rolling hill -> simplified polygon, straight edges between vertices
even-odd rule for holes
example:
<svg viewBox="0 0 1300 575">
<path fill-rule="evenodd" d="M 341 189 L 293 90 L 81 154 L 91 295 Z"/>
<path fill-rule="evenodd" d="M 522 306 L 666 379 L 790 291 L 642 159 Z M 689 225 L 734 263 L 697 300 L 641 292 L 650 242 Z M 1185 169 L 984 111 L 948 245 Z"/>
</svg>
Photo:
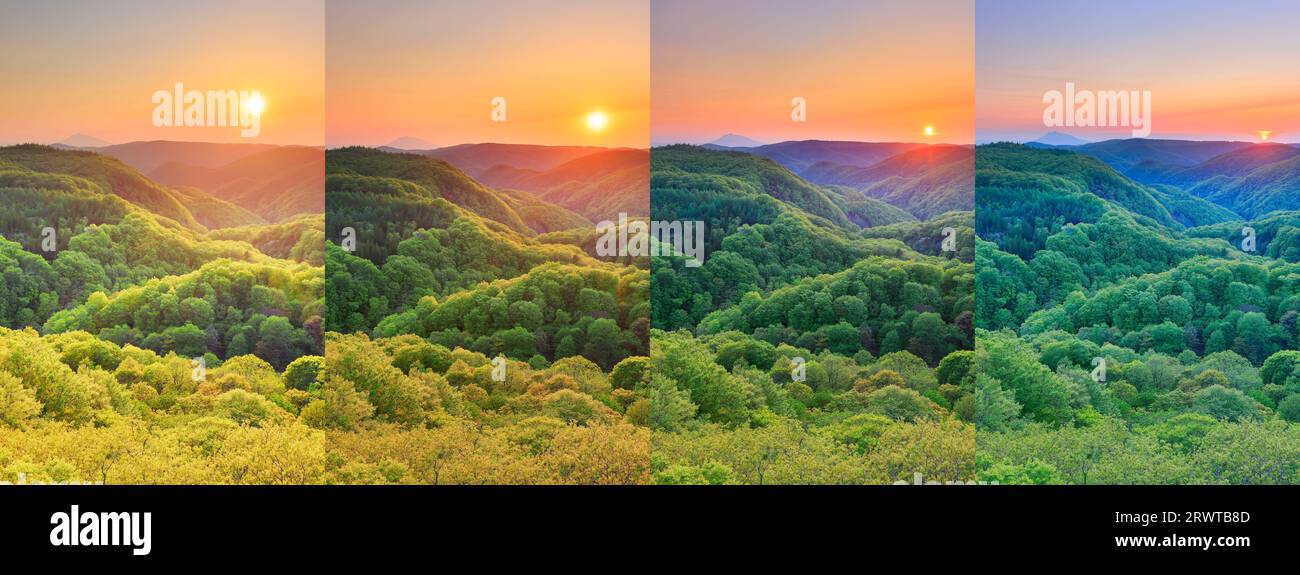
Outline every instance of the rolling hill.
<svg viewBox="0 0 1300 575">
<path fill-rule="evenodd" d="M 477 178 L 493 167 L 503 165 L 519 169 L 543 171 L 548 170 L 568 161 L 584 156 L 608 150 L 608 148 L 585 146 L 555 146 L 493 143 L 481 143 L 479 144 L 465 144 L 415 152 L 422 155 L 446 161 L 472 177 Z"/>
<path fill-rule="evenodd" d="M 5 162 L 35 172 L 69 175 L 81 178 L 93 183 L 103 192 L 117 196 L 152 213 L 166 217 L 192 229 L 200 229 L 200 224 L 186 204 L 187 198 L 199 204 L 208 204 L 207 199 L 195 200 L 200 196 L 192 193 L 182 194 L 159 185 L 116 158 L 100 155 L 94 152 L 62 150 L 46 146 L 27 144 L 0 148 L 0 162 Z"/>
<path fill-rule="evenodd" d="M 706 148 L 744 152 L 772 159 L 797 174 L 803 175 L 805 170 L 820 162 L 829 162 L 833 164 L 860 167 L 867 167 L 909 150 L 925 146 L 924 144 L 904 143 L 884 143 L 845 141 L 805 140 L 803 141 L 787 141 L 759 146 L 733 149 L 714 145 L 705 145 Z"/>
<path fill-rule="evenodd" d="M 927 219 L 951 211 L 969 211 L 974 209 L 973 185 L 974 165 L 974 151 L 967 146 L 938 145 L 910 149 L 868 167 L 857 167 L 822 161 L 808 168 L 803 174 L 810 182 L 846 186 L 858 189 L 865 197 L 875 199 L 900 208 L 920 219 Z"/>
<path fill-rule="evenodd" d="M 408 187 L 414 187 L 430 198 L 440 198 L 505 226 L 516 232 L 530 236 L 535 233 L 499 193 L 474 180 L 461 170 L 446 161 L 412 153 L 391 153 L 369 148 L 351 147 L 327 151 L 327 175 L 350 175 L 401 180 Z"/>
<path fill-rule="evenodd" d="M 200 189 L 213 196 L 245 208 L 270 222 L 278 222 L 297 215 L 323 212 L 324 208 L 320 191 L 323 187 L 324 173 L 324 152 L 320 148 L 292 146 L 282 146 L 263 150 L 244 156 L 229 163 L 214 167 L 171 161 L 157 167 L 149 174 L 155 181 L 172 186 L 186 186 Z"/>
<path fill-rule="evenodd" d="M 1188 188 L 1189 193 L 1227 207 L 1246 218 L 1256 218 L 1274 211 L 1300 209 L 1300 155 L 1259 167 L 1237 177 L 1216 176 Z"/>
<path fill-rule="evenodd" d="M 744 152 L 714 150 L 709 148 L 686 145 L 673 145 L 653 149 L 651 153 L 652 189 L 682 188 L 687 192 L 693 186 L 717 182 L 741 195 L 752 194 L 767 196 L 798 208 L 807 214 L 823 219 L 830 224 L 843 228 L 857 228 L 828 192 L 806 181 L 771 159 Z M 651 212 L 657 211 L 659 200 L 651 195 Z M 654 218 L 673 221 L 677 217 Z"/>
<path fill-rule="evenodd" d="M 135 168 L 142 173 L 148 174 L 160 166 L 172 162 L 195 166 L 215 168 L 253 154 L 277 147 L 269 144 L 217 143 L 156 140 L 158 141 L 140 141 L 95 148 L 95 152 L 116 158 Z"/>
<path fill-rule="evenodd" d="M 1272 211 L 1300 209 L 1300 149 L 1288 144 L 1266 143 L 1179 141 L 1175 140 L 1114 140 L 1071 148 L 1101 159 L 1134 180 L 1146 184 L 1170 197 L 1165 201 L 1181 203 L 1186 210 L 1177 219 L 1182 223 L 1192 226 L 1210 224 L 1230 219 L 1228 211 L 1240 218 L 1253 219 Z"/>
<path fill-rule="evenodd" d="M 1062 148 L 1043 149 L 1016 144 L 988 144 L 977 149 L 976 180 L 977 188 L 992 184 L 1004 187 L 1018 186 L 1023 187 L 1030 186 L 1050 190 L 1060 190 L 1067 186 L 1072 191 L 1085 192 L 1119 205 L 1137 215 L 1149 218 L 1162 225 L 1180 227 L 1166 206 L 1160 203 L 1153 190 L 1118 173 L 1111 167 L 1094 157 Z M 1024 180 L 1014 185 L 1009 180 Z"/>
<path fill-rule="evenodd" d="M 620 212 L 633 216 L 644 216 L 649 214 L 649 154 L 647 150 L 625 149 L 613 149 L 579 157 L 544 171 L 515 168 L 502 164 L 489 169 L 480 176 L 479 180 L 497 189 L 517 189 L 532 193 L 546 202 L 567 208 L 584 216 L 592 221 L 616 220 Z"/>
<path fill-rule="evenodd" d="M 1096 157 L 1122 173 L 1126 174 L 1140 164 L 1146 164 L 1148 170 L 1152 166 L 1177 166 L 1188 167 L 1198 164 L 1216 156 L 1250 146 L 1248 142 L 1169 140 L 1138 138 L 1114 139 L 1066 148 Z"/>
</svg>

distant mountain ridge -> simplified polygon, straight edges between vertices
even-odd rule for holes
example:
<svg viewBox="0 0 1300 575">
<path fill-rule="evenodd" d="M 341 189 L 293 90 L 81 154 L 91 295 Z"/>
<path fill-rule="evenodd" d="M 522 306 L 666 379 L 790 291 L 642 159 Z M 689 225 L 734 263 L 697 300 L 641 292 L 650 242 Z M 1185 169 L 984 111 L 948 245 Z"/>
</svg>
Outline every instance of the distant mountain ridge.
<svg viewBox="0 0 1300 575">
<path fill-rule="evenodd" d="M 1114 140 L 1070 148 L 1101 160 L 1130 178 L 1166 193 L 1182 194 L 1184 202 L 1189 198 L 1207 201 L 1242 218 L 1254 219 L 1274 211 L 1300 209 L 1300 148 L 1290 144 L 1217 141 L 1198 141 L 1130 139 Z M 1207 210 L 1197 208 L 1203 215 Z"/>
<path fill-rule="evenodd" d="M 534 194 L 544 201 L 561 206 L 581 214 L 594 221 L 613 220 L 622 212 L 632 216 L 645 216 L 649 214 L 649 152 L 645 150 L 627 149 L 612 149 L 579 157 L 544 171 L 521 169 L 500 164 L 481 174 L 479 180 L 497 189 L 518 189 Z"/>
<path fill-rule="evenodd" d="M 732 147 L 758 147 L 764 145 L 763 143 L 745 136 L 732 133 L 728 133 L 717 139 L 708 143 L 709 146 Z"/>
<path fill-rule="evenodd" d="M 1070 148 L 1095 157 L 1112 166 L 1122 173 L 1126 173 L 1136 165 L 1147 162 L 1157 162 L 1164 165 L 1191 166 L 1225 153 L 1253 145 L 1248 142 L 1169 140 L 1136 138 L 1107 140 Z"/>
<path fill-rule="evenodd" d="M 81 133 L 77 133 L 55 144 L 55 146 L 64 146 L 72 148 L 97 148 L 111 145 L 109 142 L 93 136 Z"/>
<path fill-rule="evenodd" d="M 174 162 L 203 167 L 216 168 L 250 155 L 278 147 L 271 144 L 187 142 L 182 141 L 156 140 L 154 141 L 139 141 L 113 145 L 95 149 L 97 153 L 117 158 L 143 173 L 150 173 L 161 165 Z"/>
<path fill-rule="evenodd" d="M 132 142 L 84 149 L 123 162 L 153 182 L 172 187 L 171 191 L 207 207 L 207 211 L 195 211 L 192 215 L 207 228 L 281 221 L 299 214 L 323 213 L 324 149 L 318 147 L 244 143 L 215 143 L 156 140 Z M 175 218 L 179 215 L 163 208 L 161 214 Z M 221 200 L 221 206 L 211 203 L 211 199 Z M 55 149 L 70 149 L 56 144 Z M 205 197 L 194 195 L 199 190 Z"/>
<path fill-rule="evenodd" d="M 197 166 L 177 161 L 169 162 L 158 167 L 149 173 L 154 180 L 167 185 L 194 187 L 256 213 L 269 222 L 278 222 L 303 214 L 323 213 L 324 165 L 324 150 L 315 147 L 283 146 L 257 152 L 216 167 Z"/>
<path fill-rule="evenodd" d="M 477 178 L 490 169 L 499 165 L 504 165 L 519 169 L 545 171 L 564 163 L 581 157 L 609 150 L 610 148 L 591 146 L 555 146 L 524 144 L 481 143 L 477 144 L 463 144 L 427 150 L 411 151 L 410 152 L 446 161 L 472 177 Z"/>
<path fill-rule="evenodd" d="M 420 138 L 409 136 L 405 136 L 395 139 L 381 148 L 391 148 L 405 150 L 427 150 L 437 148 L 434 144 Z"/>
<path fill-rule="evenodd" d="M 870 202 L 880 202 L 902 210 L 912 218 L 927 219 L 952 211 L 971 211 L 974 205 L 973 182 L 973 147 L 946 144 L 805 140 L 781 142 L 750 148 L 730 148 L 712 145 L 702 146 L 712 150 L 741 152 L 771 159 L 809 182 L 822 186 L 842 186 L 853 191 L 840 190 L 834 195 L 848 202 L 840 205 L 855 223 L 874 226 L 876 221 L 899 222 L 899 216 Z"/>
<path fill-rule="evenodd" d="M 745 152 L 774 160 L 797 174 L 801 174 L 813 165 L 822 162 L 861 167 L 867 167 L 908 150 L 926 146 L 926 144 L 888 142 L 884 143 L 849 141 L 803 140 L 801 141 L 786 141 L 749 148 L 731 148 L 709 144 L 702 147 L 718 150 Z"/>
<path fill-rule="evenodd" d="M 1057 131 L 1050 131 L 1029 144 L 1040 144 L 1054 146 L 1066 146 L 1083 145 L 1090 142 L 1069 134 Z"/>
</svg>

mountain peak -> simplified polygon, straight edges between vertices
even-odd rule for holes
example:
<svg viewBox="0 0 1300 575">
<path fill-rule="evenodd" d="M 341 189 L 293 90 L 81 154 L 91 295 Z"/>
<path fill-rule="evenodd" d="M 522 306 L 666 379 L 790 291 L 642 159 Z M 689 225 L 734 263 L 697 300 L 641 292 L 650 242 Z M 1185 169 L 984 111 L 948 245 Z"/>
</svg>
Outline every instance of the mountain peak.
<svg viewBox="0 0 1300 575">
<path fill-rule="evenodd" d="M 385 145 L 387 147 L 405 150 L 426 150 L 436 148 L 434 144 L 420 138 L 409 136 L 402 136 Z"/>
<path fill-rule="evenodd" d="M 1041 137 L 1028 143 L 1034 143 L 1055 146 L 1068 146 L 1083 145 L 1090 142 L 1069 134 L 1057 131 L 1052 131 L 1045 134 Z"/>
<path fill-rule="evenodd" d="M 112 145 L 108 142 L 93 136 L 81 133 L 77 133 L 55 144 L 69 147 L 82 148 L 95 148 Z"/>
<path fill-rule="evenodd" d="M 711 145 L 726 147 L 755 147 L 764 145 L 763 143 L 738 134 L 729 133 L 709 143 Z"/>
</svg>

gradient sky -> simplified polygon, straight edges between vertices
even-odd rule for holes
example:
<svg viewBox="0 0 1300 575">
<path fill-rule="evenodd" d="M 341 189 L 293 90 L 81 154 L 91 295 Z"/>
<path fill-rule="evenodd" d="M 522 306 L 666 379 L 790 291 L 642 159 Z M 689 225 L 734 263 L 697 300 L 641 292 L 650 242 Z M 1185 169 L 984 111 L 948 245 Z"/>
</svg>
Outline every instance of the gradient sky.
<svg viewBox="0 0 1300 575">
<path fill-rule="evenodd" d="M 769 143 L 786 140 L 819 139 L 969 143 L 973 140 L 974 2 L 970 0 L 823 0 L 814 2 L 791 0 L 652 0 L 652 141 L 656 144 L 679 142 L 704 143 L 731 132 Z M 807 122 L 791 121 L 791 98 L 798 96 L 807 100 Z M 929 139 L 921 135 L 925 125 L 933 125 L 938 134 Z"/>
<path fill-rule="evenodd" d="M 0 144 L 57 142 L 79 132 L 114 143 L 142 140 L 167 140 L 322 145 L 324 104 L 324 5 L 318 0 L 275 0 L 170 1 L 134 0 L 94 1 L 43 0 L 39 2 L 0 0 Z M 237 127 L 154 127 L 151 121 L 154 91 L 170 88 L 177 82 L 183 82 L 187 90 L 260 90 L 266 102 L 259 137 L 241 138 Z"/>
<path fill-rule="evenodd" d="M 1176 0 L 1134 2 L 1130 0 L 978 0 L 976 11 L 977 140 L 1032 140 L 1051 130 L 1065 131 L 1089 140 L 1132 136 L 1128 130 L 1097 128 L 1048 128 L 1042 123 L 1043 95 L 1048 90 L 1064 91 L 1065 82 L 1073 82 L 1079 90 L 1151 90 L 1153 138 L 1257 140 L 1256 130 L 1273 130 L 1273 140 L 1300 142 L 1300 61 L 1296 48 L 1300 24 L 1300 3 L 1293 0 L 1244 1 Z"/>
<path fill-rule="evenodd" d="M 402 136 L 418 137 L 437 146 L 485 142 L 646 147 L 648 139 L 649 95 L 649 3 L 645 0 L 572 0 L 563 2 L 439 0 L 428 2 L 330 0 L 327 7 L 327 146 L 382 145 Z M 609 117 L 608 127 L 599 133 L 586 129 L 585 116 L 598 109 Z M 506 122 L 491 122 L 492 99 L 499 96 L 506 99 Z"/>
</svg>

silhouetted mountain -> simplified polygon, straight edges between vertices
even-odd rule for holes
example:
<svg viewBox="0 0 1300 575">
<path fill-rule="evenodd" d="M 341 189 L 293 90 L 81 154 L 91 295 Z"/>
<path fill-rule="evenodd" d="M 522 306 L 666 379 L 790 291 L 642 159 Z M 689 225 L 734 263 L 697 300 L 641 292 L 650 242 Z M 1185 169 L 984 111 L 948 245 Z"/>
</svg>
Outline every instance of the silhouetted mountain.
<svg viewBox="0 0 1300 575">
<path fill-rule="evenodd" d="M 97 148 L 111 145 L 110 143 L 99 138 L 87 134 L 77 133 L 55 144 L 55 146 L 65 146 L 71 148 Z"/>
<path fill-rule="evenodd" d="M 409 151 L 416 150 L 428 150 L 436 148 L 434 144 L 419 138 L 408 136 L 404 136 L 396 139 L 381 147 L 381 149 L 390 148 Z"/>
<path fill-rule="evenodd" d="M 1026 144 L 1039 144 L 1053 146 L 1070 146 L 1083 145 L 1089 143 L 1087 141 L 1066 133 L 1055 131 L 1051 131 L 1037 139 Z"/>
<path fill-rule="evenodd" d="M 756 147 L 764 145 L 763 143 L 758 141 L 738 134 L 728 133 L 721 137 L 707 144 L 707 145 L 723 147 Z"/>
</svg>

